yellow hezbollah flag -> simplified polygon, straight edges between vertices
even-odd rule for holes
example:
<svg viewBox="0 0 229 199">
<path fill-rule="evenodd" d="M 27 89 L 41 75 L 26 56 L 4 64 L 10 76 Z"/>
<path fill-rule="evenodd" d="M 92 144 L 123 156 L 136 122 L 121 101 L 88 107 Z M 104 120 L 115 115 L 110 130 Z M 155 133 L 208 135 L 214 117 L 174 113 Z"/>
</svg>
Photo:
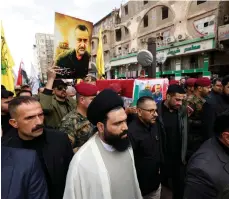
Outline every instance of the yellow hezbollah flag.
<svg viewBox="0 0 229 199">
<path fill-rule="evenodd" d="M 97 69 L 98 73 L 98 77 L 101 78 L 103 74 L 104 75 L 105 74 L 104 61 L 103 51 L 102 36 L 102 27 L 99 32 L 99 42 L 97 51 L 96 64 Z"/>
<path fill-rule="evenodd" d="M 13 66 L 15 65 L 12 57 L 10 53 L 10 51 L 6 42 L 6 41 L 2 24 L 2 20 L 1 22 L 1 84 L 5 86 L 7 90 L 14 92 L 14 77 L 12 69 Z"/>
</svg>

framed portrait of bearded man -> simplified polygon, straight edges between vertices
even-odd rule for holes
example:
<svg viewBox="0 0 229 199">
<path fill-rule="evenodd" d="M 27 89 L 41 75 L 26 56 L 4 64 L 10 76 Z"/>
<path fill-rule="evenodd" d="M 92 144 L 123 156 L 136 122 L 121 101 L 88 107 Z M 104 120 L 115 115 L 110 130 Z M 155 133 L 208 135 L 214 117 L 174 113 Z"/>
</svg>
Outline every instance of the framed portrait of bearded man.
<svg viewBox="0 0 229 199">
<path fill-rule="evenodd" d="M 91 39 L 93 28 L 93 24 L 90 22 L 62 14 L 55 12 L 55 20 L 54 43 L 54 60 L 56 66 L 60 67 L 61 71 L 60 74 L 57 74 L 57 78 L 69 79 L 84 78 L 88 73 L 88 69 L 89 65 L 91 48 L 90 43 L 91 45 Z"/>
</svg>

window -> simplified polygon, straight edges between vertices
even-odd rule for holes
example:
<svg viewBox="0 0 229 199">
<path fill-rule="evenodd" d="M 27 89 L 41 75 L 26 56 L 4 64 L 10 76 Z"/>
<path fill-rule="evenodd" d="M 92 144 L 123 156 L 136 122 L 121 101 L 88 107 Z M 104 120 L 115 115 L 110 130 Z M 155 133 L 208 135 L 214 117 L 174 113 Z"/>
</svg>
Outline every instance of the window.
<svg viewBox="0 0 229 199">
<path fill-rule="evenodd" d="M 163 6 L 162 9 L 162 20 L 166 19 L 167 17 L 168 19 L 168 7 Z"/>
<path fill-rule="evenodd" d="M 103 37 L 103 43 L 106 44 L 107 44 L 107 36 L 105 34 Z"/>
<path fill-rule="evenodd" d="M 116 32 L 116 39 L 117 43 L 119 41 L 121 41 L 121 29 L 117 29 Z"/>
<path fill-rule="evenodd" d="M 148 27 L 148 15 L 145 15 L 143 21 L 143 23 L 144 27 Z"/>
<path fill-rule="evenodd" d="M 197 5 L 207 2 L 205 1 L 197 0 Z"/>
<path fill-rule="evenodd" d="M 129 35 L 129 31 L 128 28 L 125 27 L 125 36 L 128 36 Z"/>
<path fill-rule="evenodd" d="M 204 27 L 207 27 L 208 26 L 208 22 L 205 22 L 204 25 Z"/>
<path fill-rule="evenodd" d="M 128 5 L 127 5 L 124 7 L 125 11 L 125 15 L 128 15 Z"/>
<path fill-rule="evenodd" d="M 148 1 L 143 1 L 145 6 L 147 3 L 148 5 Z"/>
<path fill-rule="evenodd" d="M 198 55 L 191 55 L 190 60 L 190 69 L 193 69 L 198 68 Z"/>
<path fill-rule="evenodd" d="M 95 48 L 94 43 L 94 41 L 92 41 L 91 46 L 92 44 L 92 49 L 94 49 Z"/>
</svg>

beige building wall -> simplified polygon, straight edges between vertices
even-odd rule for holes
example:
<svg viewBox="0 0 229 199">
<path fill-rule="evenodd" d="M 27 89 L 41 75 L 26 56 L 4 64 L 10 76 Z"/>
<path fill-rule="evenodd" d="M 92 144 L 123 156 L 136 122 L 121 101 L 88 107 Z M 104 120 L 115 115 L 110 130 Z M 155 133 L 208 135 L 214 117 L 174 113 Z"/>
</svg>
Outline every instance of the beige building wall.
<svg viewBox="0 0 229 199">
<path fill-rule="evenodd" d="M 149 37 L 156 37 L 157 47 L 167 46 L 173 43 L 197 38 L 202 36 L 201 32 L 203 32 L 196 27 L 202 27 L 201 23 L 206 23 L 202 20 L 207 20 L 211 21 L 211 25 L 210 30 L 214 27 L 213 34 L 217 28 L 217 22 L 219 1 L 208 1 L 199 4 L 197 1 L 149 1 L 144 3 L 144 1 L 134 1 L 132 0 L 121 6 L 121 17 L 119 20 L 119 10 L 113 11 L 111 15 L 107 18 L 104 18 L 104 23 L 110 23 L 109 32 L 104 32 L 110 40 L 107 45 L 104 45 L 104 49 L 109 50 L 109 55 L 110 59 L 115 57 L 124 56 L 129 53 L 139 52 L 137 51 L 147 48 L 147 41 Z M 103 21 L 101 21 L 95 25 L 94 37 L 93 41 L 97 44 L 98 31 Z M 162 18 L 162 9 L 165 8 L 168 10 L 167 17 Z M 116 36 L 116 32 L 120 29 L 121 31 L 121 40 L 117 41 Z M 148 15 L 148 26 L 144 27 L 144 18 Z M 188 62 L 185 57 L 183 63 L 187 63 Z M 167 42 L 169 37 L 172 42 Z M 179 60 L 175 63 L 182 63 Z M 188 68 L 187 64 L 184 68 Z M 109 61 L 107 57 L 106 62 Z M 212 31 L 210 31 L 209 35 Z"/>
</svg>

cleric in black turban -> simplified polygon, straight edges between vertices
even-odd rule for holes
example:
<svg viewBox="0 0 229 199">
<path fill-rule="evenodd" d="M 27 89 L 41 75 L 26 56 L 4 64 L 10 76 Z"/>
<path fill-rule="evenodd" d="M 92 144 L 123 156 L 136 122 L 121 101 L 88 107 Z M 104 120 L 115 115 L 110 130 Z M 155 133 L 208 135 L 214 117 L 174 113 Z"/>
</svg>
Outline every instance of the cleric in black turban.
<svg viewBox="0 0 229 199">
<path fill-rule="evenodd" d="M 106 117 L 107 113 L 117 107 L 124 107 L 124 103 L 121 97 L 114 91 L 110 89 L 105 89 L 96 96 L 90 104 L 87 111 L 87 117 L 90 122 L 94 125 L 96 126 L 98 122 L 103 122 L 103 121 Z"/>
</svg>

